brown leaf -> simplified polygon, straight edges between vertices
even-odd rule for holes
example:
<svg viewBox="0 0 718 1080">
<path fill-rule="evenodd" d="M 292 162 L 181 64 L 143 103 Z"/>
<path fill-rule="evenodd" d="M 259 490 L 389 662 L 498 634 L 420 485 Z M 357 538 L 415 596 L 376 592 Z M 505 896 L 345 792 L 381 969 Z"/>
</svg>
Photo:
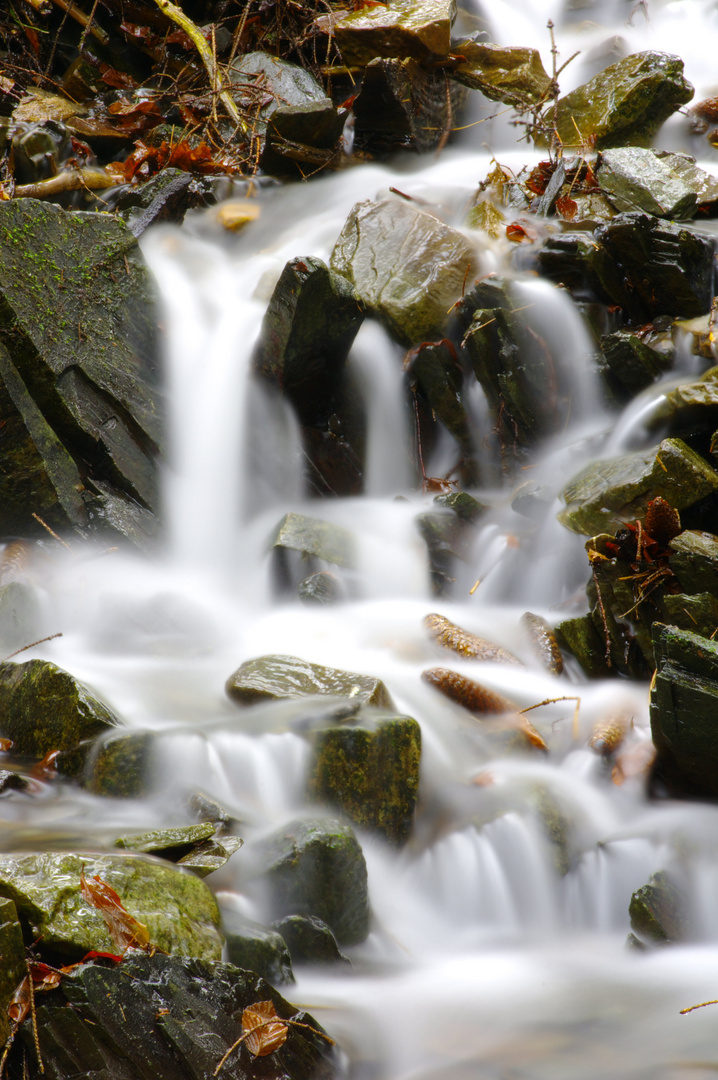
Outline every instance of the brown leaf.
<svg viewBox="0 0 718 1080">
<path fill-rule="evenodd" d="M 81 893 L 88 904 L 100 911 L 107 925 L 110 936 L 116 947 L 124 953 L 128 948 L 135 948 L 151 952 L 151 947 L 148 928 L 132 916 L 125 908 L 118 894 L 105 882 L 98 875 L 94 875 L 89 881 L 84 877 L 84 869 L 81 873 Z"/>
<path fill-rule="evenodd" d="M 566 195 L 557 198 L 555 205 L 556 209 L 560 216 L 569 220 L 573 219 L 577 210 L 577 203 L 570 196 Z"/>
<path fill-rule="evenodd" d="M 247 1048 L 255 1057 L 268 1055 L 280 1048 L 286 1040 L 288 1033 L 288 1026 L 277 1016 L 273 1003 L 269 1001 L 262 1001 L 245 1008 L 242 1015 L 242 1026 Z"/>
<path fill-rule="evenodd" d="M 61 752 L 60 750 L 53 750 L 46 753 L 44 757 L 32 767 L 31 774 L 35 779 L 44 780 L 53 779 L 57 777 L 57 771 L 56 760 Z"/>
<path fill-rule="evenodd" d="M 26 975 L 16 989 L 11 999 L 7 1009 L 7 1014 L 10 1020 L 16 1025 L 22 1024 L 30 1011 L 32 999 L 30 980 L 30 976 Z"/>
</svg>

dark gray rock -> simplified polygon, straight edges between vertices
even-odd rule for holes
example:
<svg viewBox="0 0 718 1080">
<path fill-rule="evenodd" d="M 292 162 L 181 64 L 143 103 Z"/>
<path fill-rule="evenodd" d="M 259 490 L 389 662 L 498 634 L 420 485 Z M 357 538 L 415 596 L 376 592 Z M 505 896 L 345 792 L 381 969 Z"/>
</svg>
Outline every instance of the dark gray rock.
<svg viewBox="0 0 718 1080">
<path fill-rule="evenodd" d="M 621 403 L 625 403 L 672 368 L 675 353 L 669 331 L 637 334 L 633 329 L 622 329 L 601 338 L 601 347 L 605 363 L 603 374 L 615 398 Z"/>
<path fill-rule="evenodd" d="M 697 207 L 697 192 L 693 186 L 671 168 L 670 159 L 660 158 L 652 151 L 644 148 L 629 146 L 603 151 L 597 173 L 598 182 L 613 204 L 620 211 L 641 211 L 658 217 L 676 219 L 692 217 Z"/>
<path fill-rule="evenodd" d="M 648 883 L 634 892 L 629 905 L 629 912 L 632 929 L 643 938 L 655 943 L 663 944 L 684 939 L 687 931 L 686 901 L 682 892 L 671 876 L 664 871 L 651 875 Z"/>
<path fill-rule="evenodd" d="M 322 964 L 335 963 L 350 964 L 349 960 L 340 951 L 333 933 L 324 921 L 314 916 L 289 915 L 273 924 L 273 928 L 282 936 L 289 950 L 293 964 Z"/>
<path fill-rule="evenodd" d="M 286 942 L 278 931 L 269 928 L 241 916 L 236 912 L 223 908 L 222 913 L 222 926 L 225 938 L 227 955 L 229 962 L 240 968 L 256 973 L 273 985 L 294 982 L 291 957 Z"/>
</svg>

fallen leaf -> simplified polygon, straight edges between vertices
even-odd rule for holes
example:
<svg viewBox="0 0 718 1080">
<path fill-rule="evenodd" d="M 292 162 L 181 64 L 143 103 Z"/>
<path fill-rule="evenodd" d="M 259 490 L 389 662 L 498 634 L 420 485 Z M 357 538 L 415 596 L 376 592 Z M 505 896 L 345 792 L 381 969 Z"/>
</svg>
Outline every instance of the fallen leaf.
<svg viewBox="0 0 718 1080">
<path fill-rule="evenodd" d="M 252 1055 L 256 1057 L 269 1055 L 281 1047 L 286 1040 L 288 1033 L 288 1026 L 277 1016 L 273 1003 L 269 1001 L 263 1001 L 254 1004 L 244 1009 L 242 1016 L 242 1024 L 244 1040 L 248 1049 Z"/>
<path fill-rule="evenodd" d="M 132 916 L 125 908 L 118 894 L 105 882 L 98 875 L 94 875 L 88 882 L 82 870 L 80 879 L 82 895 L 88 904 L 100 911 L 107 925 L 110 936 L 116 947 L 123 952 L 130 948 L 152 951 L 148 928 Z"/>
<path fill-rule="evenodd" d="M 569 195 L 558 197 L 555 204 L 556 209 L 561 216 L 571 221 L 577 212 L 577 203 Z"/>
</svg>

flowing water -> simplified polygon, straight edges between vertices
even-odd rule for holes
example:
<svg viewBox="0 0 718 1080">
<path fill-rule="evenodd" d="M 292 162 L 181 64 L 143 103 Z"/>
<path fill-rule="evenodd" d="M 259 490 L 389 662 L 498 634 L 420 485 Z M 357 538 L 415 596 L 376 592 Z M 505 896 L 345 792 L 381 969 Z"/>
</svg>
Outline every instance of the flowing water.
<svg viewBox="0 0 718 1080">
<path fill-rule="evenodd" d="M 374 921 L 368 942 L 351 951 L 352 971 L 299 970 L 289 999 L 308 1005 L 339 1042 L 355 1080 L 602 1077 L 703 1078 L 718 1072 L 718 1007 L 680 1016 L 680 1008 L 718 996 L 718 807 L 645 801 L 643 772 L 648 744 L 648 686 L 619 681 L 586 684 L 575 671 L 556 681 L 533 660 L 519 617 L 528 608 L 553 621 L 579 611 L 588 568 L 582 542 L 548 518 L 533 525 L 510 509 L 511 491 L 492 487 L 477 494 L 492 506 L 449 602 L 432 599 L 424 547 L 413 520 L 432 500 L 413 489 L 415 440 L 404 394 L 400 352 L 371 321 L 360 331 L 351 360 L 369 413 L 366 496 L 306 501 L 298 431 L 287 409 L 248 383 L 249 356 L 267 300 L 287 258 L 314 255 L 326 260 L 352 204 L 395 187 L 431 202 L 448 222 L 460 223 L 471 194 L 490 169 L 492 154 L 517 171 L 532 155 L 503 117 L 470 129 L 440 156 L 363 166 L 261 193 L 262 217 L 239 235 L 224 235 L 211 211 L 192 216 L 182 229 L 157 228 L 142 243 L 161 292 L 166 327 L 170 441 L 165 480 L 166 543 L 159 558 L 48 547 L 45 561 L 29 570 L 44 596 L 46 629 L 64 636 L 29 653 L 51 659 L 94 687 L 134 728 L 158 733 L 159 793 L 144 801 L 102 801 L 61 786 L 3 800 L 4 843 L 97 846 L 124 831 L 180 823 L 188 789 L 203 789 L 239 818 L 248 837 L 260 835 L 303 811 L 307 745 L 294 731 L 312 711 L 279 706 L 240 711 L 223 696 L 224 679 L 246 658 L 272 651 L 382 677 L 399 709 L 421 722 L 423 743 L 421 791 L 413 840 L 400 854 L 362 833 Z M 492 0 L 490 15 L 500 42 L 539 46 L 549 62 L 546 18 L 554 17 L 561 58 L 583 51 L 561 78 L 564 90 L 590 76 L 604 44 L 620 34 L 629 51 L 657 48 L 680 53 L 699 97 L 710 94 L 718 4 L 694 0 L 660 4 L 601 3 L 565 16 L 544 0 Z M 643 423 L 661 389 L 650 392 L 618 421 L 605 411 L 589 364 L 587 335 L 570 299 L 529 277 L 515 291 L 573 378 L 571 422 L 538 453 L 529 476 L 555 492 L 593 455 L 647 444 Z M 450 619 L 519 653 L 526 669 L 465 662 L 465 672 L 524 706 L 566 694 L 581 697 L 577 733 L 571 700 L 530 713 L 551 748 L 549 757 L 503 758 L 476 722 L 419 680 L 422 669 L 443 662 L 422 629 L 422 618 L 437 606 Z M 340 523 L 356 534 L 361 558 L 342 605 L 314 610 L 275 597 L 266 552 L 267 535 L 290 508 Z M 691 942 L 645 953 L 626 950 L 630 893 L 663 867 L 677 873 L 693 899 Z M 621 786 L 585 744 L 594 722 L 619 713 L 634 718 Z M 260 888 L 240 853 L 210 881 L 225 903 L 261 920 L 265 915 Z M 569 821 L 563 875 L 542 823 L 545 799 Z M 479 254 L 483 274 L 504 267 L 508 251 L 485 242 Z M 479 445 L 491 426 L 478 390 L 470 402 Z M 439 444 L 427 470 L 439 476 L 451 459 Z M 677 120 L 660 135 L 665 145 L 675 145 L 683 129 Z"/>
</svg>

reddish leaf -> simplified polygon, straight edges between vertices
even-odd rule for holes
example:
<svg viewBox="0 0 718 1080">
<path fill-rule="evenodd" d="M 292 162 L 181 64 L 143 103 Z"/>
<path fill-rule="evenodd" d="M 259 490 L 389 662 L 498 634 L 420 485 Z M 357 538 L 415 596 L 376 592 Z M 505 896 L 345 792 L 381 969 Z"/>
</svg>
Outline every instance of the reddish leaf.
<svg viewBox="0 0 718 1080">
<path fill-rule="evenodd" d="M 31 776 L 36 779 L 43 780 L 53 779 L 57 777 L 56 759 L 61 752 L 59 749 L 47 752 L 44 757 L 32 767 Z"/>
<path fill-rule="evenodd" d="M 99 65 L 100 77 L 105 84 L 116 89 L 135 89 L 139 84 L 127 73 L 119 71 L 104 62 Z"/>
<path fill-rule="evenodd" d="M 62 971 L 53 968 L 46 964 L 38 961 L 29 962 L 30 973 L 33 981 L 33 987 L 36 992 L 47 991 L 56 988 L 60 984 L 62 977 Z"/>
<path fill-rule="evenodd" d="M 0 752 L 6 752 L 10 751 L 13 745 L 13 741 L 11 739 L 2 737 L 4 738 L 0 738 Z"/>
<path fill-rule="evenodd" d="M 577 203 L 569 195 L 558 197 L 555 203 L 556 209 L 561 216 L 571 221 L 577 212 Z"/>
<path fill-rule="evenodd" d="M 530 227 L 522 225 L 517 221 L 515 221 L 506 226 L 506 233 L 507 237 L 510 241 L 519 243 L 522 242 L 532 243 L 536 238 L 536 233 Z"/>
<path fill-rule="evenodd" d="M 84 877 L 84 869 L 81 873 L 81 893 L 88 904 L 100 911 L 107 925 L 109 933 L 115 946 L 124 953 L 129 948 L 135 948 L 151 952 L 151 947 L 148 928 L 132 916 L 125 908 L 118 894 L 105 882 L 98 875 L 94 875 L 89 881 Z"/>
<path fill-rule="evenodd" d="M 532 170 L 526 182 L 525 186 L 534 194 L 539 196 L 544 194 L 548 183 L 554 170 L 552 163 L 548 161 L 542 161 L 536 166 Z"/>
<path fill-rule="evenodd" d="M 288 1026 L 277 1016 L 273 1003 L 269 1001 L 262 1001 L 245 1008 L 242 1015 L 242 1024 L 244 1040 L 249 1051 L 255 1057 L 268 1055 L 280 1048 L 286 1040 L 288 1033 Z"/>
</svg>

